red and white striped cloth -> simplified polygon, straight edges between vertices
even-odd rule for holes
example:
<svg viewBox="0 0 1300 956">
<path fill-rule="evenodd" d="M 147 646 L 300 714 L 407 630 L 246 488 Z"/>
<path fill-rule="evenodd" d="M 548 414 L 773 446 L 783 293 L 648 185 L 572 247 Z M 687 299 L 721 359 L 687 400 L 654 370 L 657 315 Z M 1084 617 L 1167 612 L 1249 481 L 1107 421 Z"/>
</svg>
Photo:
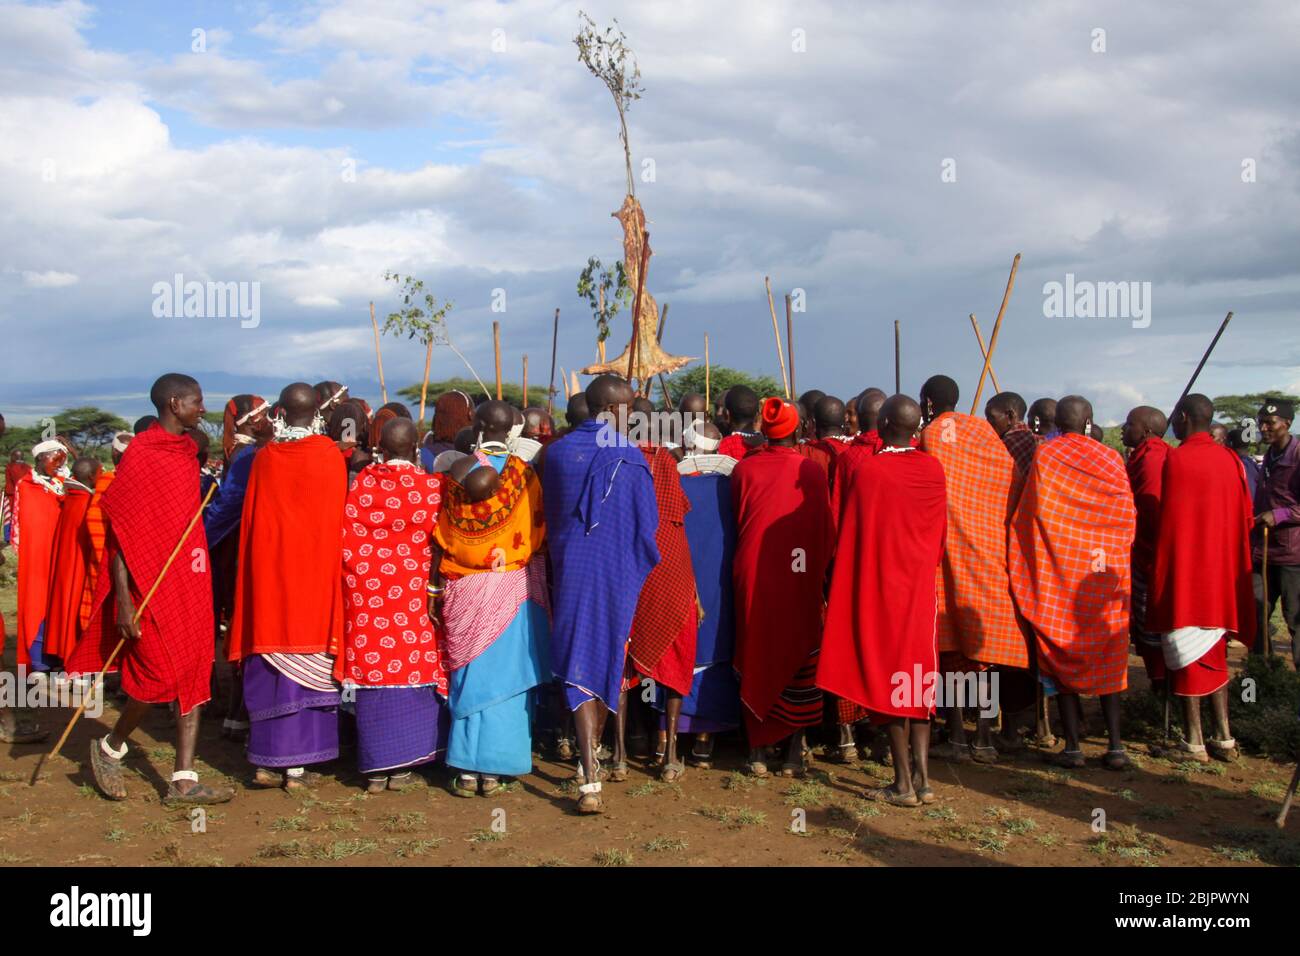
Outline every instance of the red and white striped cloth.
<svg viewBox="0 0 1300 956">
<path fill-rule="evenodd" d="M 487 649 L 513 620 L 523 602 L 530 599 L 549 610 L 544 556 L 539 554 L 533 557 L 525 568 L 513 571 L 488 571 L 467 575 L 448 582 L 442 610 L 446 634 L 447 668 L 451 671 L 464 667 Z"/>
</svg>

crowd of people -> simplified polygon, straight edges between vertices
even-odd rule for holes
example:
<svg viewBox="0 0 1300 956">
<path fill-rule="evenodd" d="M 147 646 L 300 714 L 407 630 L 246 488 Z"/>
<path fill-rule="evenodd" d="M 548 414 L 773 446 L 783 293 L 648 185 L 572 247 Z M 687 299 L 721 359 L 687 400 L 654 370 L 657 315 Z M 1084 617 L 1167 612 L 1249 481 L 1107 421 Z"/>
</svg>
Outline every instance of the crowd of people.
<svg viewBox="0 0 1300 956">
<path fill-rule="evenodd" d="M 233 789 L 200 781 L 194 763 L 201 711 L 211 702 L 223 712 L 222 736 L 245 746 L 253 786 L 308 789 L 321 783 L 319 767 L 351 753 L 370 793 L 411 787 L 420 768 L 443 760 L 455 795 L 490 795 L 508 778 L 529 773 L 539 744 L 576 763 L 576 810 L 600 812 L 603 783 L 624 781 L 639 750 L 669 783 L 712 763 L 719 735 L 739 734 L 751 775 L 805 773 L 810 734 L 826 727 L 832 753 L 851 764 L 861 744 L 893 759 L 894 781 L 866 795 L 900 807 L 933 802 L 927 760 L 992 763 L 1033 743 L 1064 768 L 1085 766 L 1082 697 L 1098 697 L 1108 737 L 1103 766 L 1128 768 L 1120 719 L 1133 645 L 1154 687 L 1181 700 L 1184 732 L 1168 755 L 1201 762 L 1237 758 L 1228 718 L 1228 640 L 1266 651 L 1271 607 L 1279 600 L 1294 643 L 1300 612 L 1300 455 L 1290 403 L 1270 400 L 1258 413 L 1262 461 L 1219 422 L 1207 397 L 1189 393 L 1168 415 L 1143 405 L 1123 423 L 1124 456 L 1102 443 L 1089 401 L 1076 395 L 1027 403 L 1013 391 L 994 394 L 981 417 L 958 412 L 958 384 L 943 374 L 927 379 L 916 398 L 871 387 L 847 401 L 813 390 L 792 401 L 736 386 L 709 400 L 693 392 L 662 412 L 616 375 L 600 375 L 569 398 L 560 429 L 546 410 L 449 392 L 437 398 L 429 431 L 399 402 L 373 410 L 338 382 L 287 385 L 273 403 L 245 393 L 225 403 L 221 448 L 209 448 L 200 383 L 169 372 L 150 391 L 156 412 L 113 440 L 111 469 L 58 435 L 14 456 L 6 472 L 6 507 L 18 560 L 18 667 L 52 682 L 119 671 L 122 703 L 112 730 L 91 740 L 88 769 L 106 798 L 127 798 L 122 765 L 132 732 L 155 705 L 174 710 L 177 756 L 165 802 L 203 805 L 232 799 Z M 49 734 L 30 714 L 0 711 L 0 740 L 33 744 Z M 1202 732 L 1201 699 L 1210 698 L 1213 731 Z M 681 427 L 644 430 L 657 417 Z M 1056 749 L 1051 700 L 1064 745 Z"/>
</svg>

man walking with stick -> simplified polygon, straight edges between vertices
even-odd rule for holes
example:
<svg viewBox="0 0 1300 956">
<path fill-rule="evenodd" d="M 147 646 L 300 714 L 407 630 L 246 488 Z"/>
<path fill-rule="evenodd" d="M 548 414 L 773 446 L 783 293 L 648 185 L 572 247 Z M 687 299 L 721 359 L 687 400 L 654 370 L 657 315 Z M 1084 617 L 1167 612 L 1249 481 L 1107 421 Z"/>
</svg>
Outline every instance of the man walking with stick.
<svg viewBox="0 0 1300 956">
<path fill-rule="evenodd" d="M 198 426 L 205 412 L 200 384 L 189 376 L 168 372 L 153 385 L 150 395 L 159 420 L 133 440 L 101 502 L 110 527 L 106 556 L 108 572 L 98 579 L 91 621 L 84 638 L 67 663 L 68 672 L 85 674 L 118 667 L 128 700 L 111 734 L 91 740 L 90 768 L 97 788 L 112 801 L 127 797 L 122 765 L 130 736 L 153 704 L 177 702 L 176 768 L 163 803 L 170 804 L 216 804 L 231 800 L 232 788 L 203 786 L 192 768 L 202 706 L 210 699 L 210 676 L 214 658 L 211 583 L 206 539 L 201 522 L 193 520 L 200 509 L 197 446 L 185 431 Z"/>
</svg>

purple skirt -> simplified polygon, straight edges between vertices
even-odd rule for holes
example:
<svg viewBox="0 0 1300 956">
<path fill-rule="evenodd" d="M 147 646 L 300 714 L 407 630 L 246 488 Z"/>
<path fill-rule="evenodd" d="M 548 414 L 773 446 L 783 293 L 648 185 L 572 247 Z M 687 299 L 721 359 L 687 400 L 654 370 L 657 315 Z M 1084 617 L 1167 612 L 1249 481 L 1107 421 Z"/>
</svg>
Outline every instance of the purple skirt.
<svg viewBox="0 0 1300 956">
<path fill-rule="evenodd" d="M 315 691 L 301 686 L 279 672 L 259 655 L 252 655 L 243 662 L 244 696 L 250 719 L 247 759 L 256 766 L 271 768 L 304 766 L 336 759 L 339 752 L 338 714 L 340 693 Z"/>
<path fill-rule="evenodd" d="M 447 747 L 451 714 L 432 686 L 409 688 L 356 688 L 355 700 L 358 740 L 358 769 L 363 773 L 396 770 L 434 761 Z"/>
</svg>

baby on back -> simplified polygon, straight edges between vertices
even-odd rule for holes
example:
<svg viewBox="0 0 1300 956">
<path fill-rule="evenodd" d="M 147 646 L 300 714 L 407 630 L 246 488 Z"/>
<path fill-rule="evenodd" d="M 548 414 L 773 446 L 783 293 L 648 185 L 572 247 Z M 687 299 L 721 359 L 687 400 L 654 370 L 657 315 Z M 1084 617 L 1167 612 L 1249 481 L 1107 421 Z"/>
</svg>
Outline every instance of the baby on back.
<svg viewBox="0 0 1300 956">
<path fill-rule="evenodd" d="M 489 499 L 500 491 L 501 483 L 499 475 L 492 467 L 483 465 L 472 455 L 455 462 L 449 470 L 450 478 L 463 488 L 470 501 L 478 503 Z"/>
</svg>

